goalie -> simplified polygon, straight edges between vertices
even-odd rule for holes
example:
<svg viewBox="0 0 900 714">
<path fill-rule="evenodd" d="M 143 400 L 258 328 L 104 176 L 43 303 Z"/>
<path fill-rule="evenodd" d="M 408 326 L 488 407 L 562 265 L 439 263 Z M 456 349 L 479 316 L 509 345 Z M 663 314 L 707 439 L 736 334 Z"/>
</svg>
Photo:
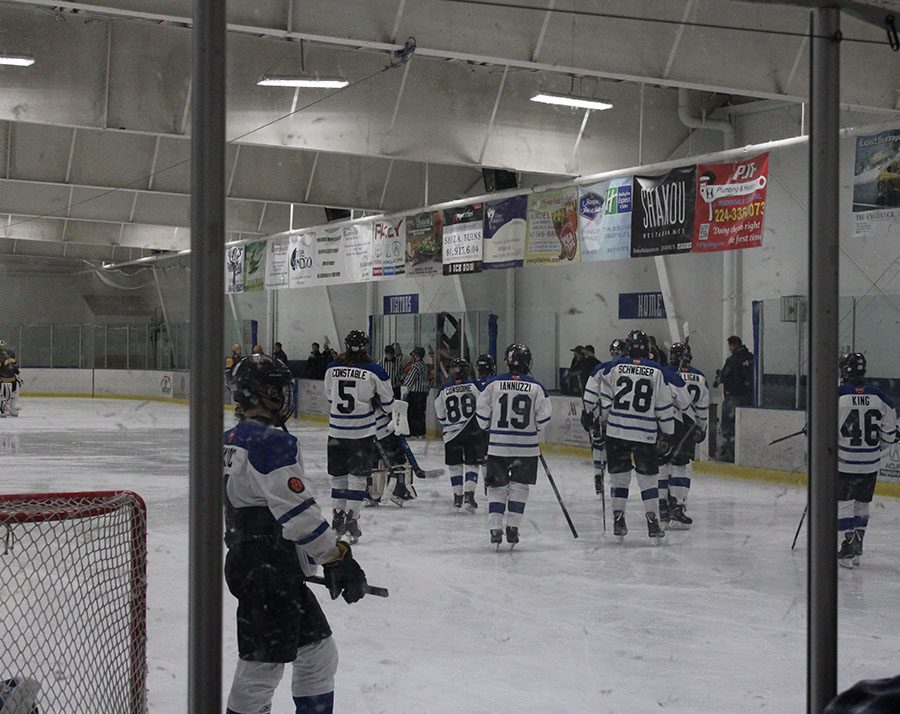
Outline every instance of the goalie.
<svg viewBox="0 0 900 714">
<path fill-rule="evenodd" d="M 19 415 L 18 398 L 18 388 L 20 383 L 19 368 L 15 352 L 9 349 L 4 341 L 0 340 L 0 417 L 15 417 Z"/>
</svg>

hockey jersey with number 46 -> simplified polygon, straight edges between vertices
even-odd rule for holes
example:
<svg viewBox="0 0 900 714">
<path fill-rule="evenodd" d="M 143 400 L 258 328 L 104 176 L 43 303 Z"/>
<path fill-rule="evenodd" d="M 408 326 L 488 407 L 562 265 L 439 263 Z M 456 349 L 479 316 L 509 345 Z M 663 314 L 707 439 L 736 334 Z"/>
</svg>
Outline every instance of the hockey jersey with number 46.
<svg viewBox="0 0 900 714">
<path fill-rule="evenodd" d="M 503 374 L 495 377 L 488 382 L 478 398 L 476 410 L 476 417 L 481 428 L 490 431 L 488 454 L 496 456 L 539 456 L 540 433 L 550 420 L 552 411 L 551 403 L 543 385 L 528 374 Z"/>
<path fill-rule="evenodd" d="M 838 408 L 839 418 L 838 451 L 839 471 L 845 473 L 875 473 L 880 467 L 882 449 L 895 442 L 897 425 L 895 407 L 889 397 L 873 385 L 865 383 L 844 383 L 839 390 Z"/>
</svg>

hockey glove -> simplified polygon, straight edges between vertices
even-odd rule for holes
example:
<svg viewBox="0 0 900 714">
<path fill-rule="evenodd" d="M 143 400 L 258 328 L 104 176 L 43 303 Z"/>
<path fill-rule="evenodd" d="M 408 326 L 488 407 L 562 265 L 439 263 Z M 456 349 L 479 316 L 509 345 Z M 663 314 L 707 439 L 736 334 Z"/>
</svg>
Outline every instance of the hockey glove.
<svg viewBox="0 0 900 714">
<path fill-rule="evenodd" d="M 591 431 L 591 444 L 593 449 L 600 450 L 605 449 L 606 435 L 605 426 L 599 423 L 595 423 Z"/>
<path fill-rule="evenodd" d="M 697 428 L 694 433 L 694 437 L 695 443 L 702 443 L 706 438 L 706 430 L 704 429 Z"/>
<path fill-rule="evenodd" d="M 586 431 L 590 433 L 592 430 L 594 423 L 594 418 L 593 414 L 585 410 L 583 410 L 580 418 L 582 427 Z"/>
<path fill-rule="evenodd" d="M 664 434 L 659 434 L 655 445 L 656 453 L 661 457 L 667 454 L 670 448 L 668 437 Z"/>
<path fill-rule="evenodd" d="M 400 435 L 409 435 L 410 431 L 407 414 L 408 412 L 408 401 L 396 399 L 392 405 L 391 417 L 394 433 Z"/>
<path fill-rule="evenodd" d="M 325 583 L 330 593 L 332 599 L 336 599 L 341 594 L 347 603 L 355 603 L 365 595 L 367 583 L 365 573 L 352 556 L 350 545 L 342 541 L 337 541 L 336 546 L 340 554 L 337 558 L 323 565 Z"/>
</svg>

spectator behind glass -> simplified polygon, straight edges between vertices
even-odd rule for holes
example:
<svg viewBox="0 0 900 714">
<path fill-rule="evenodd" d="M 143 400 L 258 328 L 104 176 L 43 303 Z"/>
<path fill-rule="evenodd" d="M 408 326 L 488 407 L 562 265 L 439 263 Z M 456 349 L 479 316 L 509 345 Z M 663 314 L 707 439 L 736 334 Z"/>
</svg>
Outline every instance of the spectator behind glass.
<svg viewBox="0 0 900 714">
<path fill-rule="evenodd" d="M 279 360 L 287 366 L 288 360 L 287 356 L 283 349 L 282 343 L 278 342 L 274 342 L 274 348 L 272 354 L 274 358 Z"/>
<path fill-rule="evenodd" d="M 593 370 L 600 361 L 595 355 L 594 349 L 593 345 L 585 345 L 583 349 L 583 358 L 578 368 L 581 388 L 583 393 L 584 387 Z"/>
<path fill-rule="evenodd" d="M 583 345 L 578 345 L 571 349 L 573 356 L 566 378 L 566 393 L 572 395 L 579 395 L 583 394 L 583 384 L 581 376 L 582 367 L 585 355 Z"/>
<path fill-rule="evenodd" d="M 329 356 L 320 351 L 320 344 L 314 341 L 311 346 L 311 352 L 307 359 L 304 377 L 308 379 L 323 380 L 327 366 L 330 361 Z"/>
<path fill-rule="evenodd" d="M 719 454 L 719 460 L 734 462 L 736 408 L 740 406 L 749 406 L 753 404 L 754 384 L 754 357 L 738 336 L 732 335 L 727 340 L 728 348 L 731 354 L 721 369 L 717 371 L 713 387 L 723 386 L 724 396 L 720 425 L 722 438 Z"/>
</svg>

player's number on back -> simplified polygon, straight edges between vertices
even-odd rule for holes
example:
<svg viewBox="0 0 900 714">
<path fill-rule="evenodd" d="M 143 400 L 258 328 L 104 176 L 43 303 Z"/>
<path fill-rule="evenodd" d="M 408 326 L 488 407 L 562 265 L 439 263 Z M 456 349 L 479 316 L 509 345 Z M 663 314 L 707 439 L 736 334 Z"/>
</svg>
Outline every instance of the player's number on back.
<svg viewBox="0 0 900 714">
<path fill-rule="evenodd" d="M 699 386 L 693 383 L 686 386 L 692 398 L 692 403 L 697 403 L 699 400 L 701 391 Z"/>
<path fill-rule="evenodd" d="M 356 382 L 349 380 L 338 380 L 338 396 L 340 400 L 337 406 L 337 410 L 342 414 L 349 414 L 354 412 L 355 408 L 355 397 L 352 391 Z"/>
<path fill-rule="evenodd" d="M 848 414 L 841 428 L 841 436 L 850 439 L 851 446 L 861 446 L 864 441 L 867 446 L 874 447 L 880 443 L 880 423 L 881 415 L 878 410 L 871 409 L 866 411 L 861 420 L 861 410 L 853 409 Z"/>
<path fill-rule="evenodd" d="M 445 403 L 447 416 L 448 420 L 452 423 L 456 423 L 463 419 L 469 419 L 475 413 L 476 407 L 476 400 L 474 395 L 470 393 L 464 393 L 460 396 L 452 395 L 447 398 Z"/>
<path fill-rule="evenodd" d="M 498 421 L 498 427 L 502 429 L 511 427 L 521 430 L 528 428 L 531 416 L 531 398 L 529 395 L 521 394 L 512 395 L 508 393 L 504 393 L 499 397 L 500 413 Z"/>
<path fill-rule="evenodd" d="M 639 413 L 645 413 L 649 411 L 652 404 L 653 386 L 649 379 L 642 378 L 635 381 L 627 376 L 623 375 L 618 378 L 616 385 L 618 389 L 614 399 L 614 407 L 621 410 L 632 410 Z"/>
</svg>

